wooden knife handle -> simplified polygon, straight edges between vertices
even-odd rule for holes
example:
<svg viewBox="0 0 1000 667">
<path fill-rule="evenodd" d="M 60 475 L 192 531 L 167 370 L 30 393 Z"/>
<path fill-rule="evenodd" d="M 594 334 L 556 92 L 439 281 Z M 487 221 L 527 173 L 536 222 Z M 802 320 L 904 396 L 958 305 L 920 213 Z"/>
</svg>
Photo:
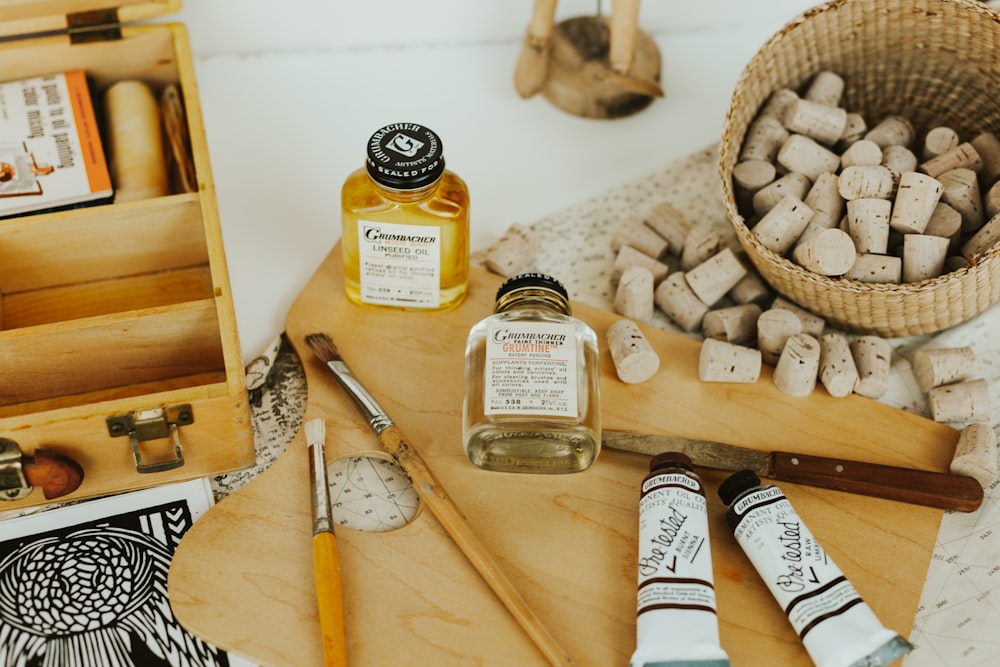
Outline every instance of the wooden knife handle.
<svg viewBox="0 0 1000 667">
<path fill-rule="evenodd" d="M 84 475 L 82 467 L 74 460 L 66 456 L 51 451 L 38 449 L 32 456 L 25 456 L 22 460 L 22 469 L 29 484 L 33 487 L 41 488 L 45 498 L 50 500 L 64 496 L 76 490 L 82 482 Z"/>
<path fill-rule="evenodd" d="M 868 463 L 780 452 L 773 452 L 773 479 L 922 505 L 943 509 L 970 512 L 978 509 L 985 497 L 980 482 L 971 477 Z"/>
</svg>

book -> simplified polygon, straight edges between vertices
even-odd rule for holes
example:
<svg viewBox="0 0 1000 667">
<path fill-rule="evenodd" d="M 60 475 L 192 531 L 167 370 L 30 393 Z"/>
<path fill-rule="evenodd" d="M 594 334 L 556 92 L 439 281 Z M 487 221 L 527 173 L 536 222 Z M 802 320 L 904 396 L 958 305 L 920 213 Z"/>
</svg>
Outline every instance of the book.
<svg viewBox="0 0 1000 667">
<path fill-rule="evenodd" d="M 107 161 L 101 139 L 100 131 L 85 72 L 75 70 L 66 72 L 0 83 L 0 218 L 10 217 L 108 202 L 114 197 Z"/>
</svg>

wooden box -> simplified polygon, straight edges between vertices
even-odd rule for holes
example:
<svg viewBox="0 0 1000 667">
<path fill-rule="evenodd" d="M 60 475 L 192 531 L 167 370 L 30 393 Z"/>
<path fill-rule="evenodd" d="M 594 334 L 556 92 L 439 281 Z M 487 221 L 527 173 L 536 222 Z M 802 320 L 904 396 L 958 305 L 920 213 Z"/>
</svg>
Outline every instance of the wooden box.
<svg viewBox="0 0 1000 667">
<path fill-rule="evenodd" d="M 83 68 L 91 81 L 95 104 L 110 85 L 121 80 L 139 79 L 157 92 L 175 83 L 182 98 L 198 190 L 131 201 L 0 220 L 0 438 L 15 442 L 28 462 L 38 448 L 70 457 L 82 466 L 85 478 L 77 490 L 59 500 L 96 496 L 241 469 L 252 464 L 255 458 L 247 392 L 203 124 L 186 29 L 177 23 L 134 23 L 179 9 L 180 0 L 124 1 L 115 10 L 100 9 L 100 1 L 0 0 L 0 80 L 9 81 Z M 39 488 L 0 488 L 0 510 L 48 502 Z M 0 469 L 0 480 L 20 477 L 17 470 Z"/>
</svg>

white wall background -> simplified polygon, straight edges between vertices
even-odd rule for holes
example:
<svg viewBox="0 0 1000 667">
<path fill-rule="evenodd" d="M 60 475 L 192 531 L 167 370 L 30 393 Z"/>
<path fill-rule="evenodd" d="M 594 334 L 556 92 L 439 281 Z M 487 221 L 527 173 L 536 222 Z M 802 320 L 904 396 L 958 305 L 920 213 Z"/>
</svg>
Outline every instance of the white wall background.
<svg viewBox="0 0 1000 667">
<path fill-rule="evenodd" d="M 380 48 L 410 45 L 443 45 L 520 42 L 533 8 L 532 0 L 186 0 L 177 17 L 188 25 L 196 54 L 295 51 Z M 755 22 L 769 23 L 783 22 L 816 3 L 809 0 L 645 0 L 640 8 L 640 24 L 646 32 L 659 36 L 712 28 L 736 27 Z M 557 7 L 557 20 L 597 13 L 599 5 L 606 15 L 611 9 L 611 0 L 561 0 Z"/>
</svg>

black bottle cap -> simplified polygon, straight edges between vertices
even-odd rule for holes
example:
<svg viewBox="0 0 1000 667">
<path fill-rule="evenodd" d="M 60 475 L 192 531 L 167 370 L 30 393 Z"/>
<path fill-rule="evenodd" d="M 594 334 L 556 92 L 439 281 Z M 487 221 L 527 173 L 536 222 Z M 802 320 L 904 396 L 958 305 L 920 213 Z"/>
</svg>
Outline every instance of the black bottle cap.
<svg viewBox="0 0 1000 667">
<path fill-rule="evenodd" d="M 688 456 L 680 452 L 663 452 L 652 457 L 649 469 L 651 473 L 661 469 L 672 468 L 682 468 L 689 471 L 693 470 L 693 464 Z"/>
<path fill-rule="evenodd" d="M 380 185 L 397 190 L 414 190 L 433 184 L 443 174 L 445 165 L 441 140 L 432 130 L 417 124 L 409 123 L 398 123 L 382 127 L 373 134 L 368 143 L 366 165 L 369 176 Z"/>
<path fill-rule="evenodd" d="M 531 288 L 544 289 L 557 293 L 563 298 L 568 300 L 568 295 L 567 291 L 561 282 L 551 276 L 540 273 L 524 273 L 507 279 L 498 289 L 496 296 L 497 302 L 504 296 L 518 290 Z"/>
<path fill-rule="evenodd" d="M 720 484 L 718 490 L 718 494 L 723 503 L 728 506 L 741 494 L 746 491 L 761 484 L 761 482 L 757 474 L 751 470 L 742 470 L 734 473 Z"/>
</svg>

